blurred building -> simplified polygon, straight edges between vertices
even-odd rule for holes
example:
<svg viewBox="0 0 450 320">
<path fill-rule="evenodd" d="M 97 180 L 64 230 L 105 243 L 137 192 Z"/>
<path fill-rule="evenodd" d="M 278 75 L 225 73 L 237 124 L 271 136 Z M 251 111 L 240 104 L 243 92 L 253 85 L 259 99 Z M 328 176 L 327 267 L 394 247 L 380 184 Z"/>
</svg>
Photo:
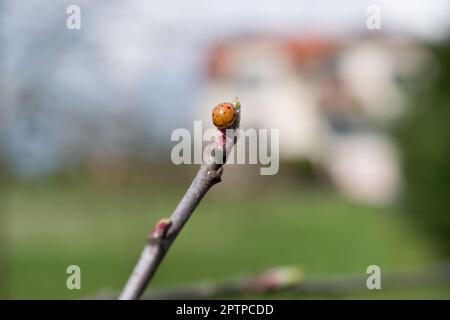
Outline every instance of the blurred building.
<svg viewBox="0 0 450 320">
<path fill-rule="evenodd" d="M 205 120 L 208 114 L 203 108 L 213 106 L 216 102 L 239 96 L 243 104 L 242 128 L 280 128 L 280 157 L 282 161 L 308 161 L 324 170 L 338 189 L 352 198 L 373 203 L 385 203 L 395 195 L 400 183 L 400 178 L 396 150 L 389 138 L 383 131 L 403 110 L 405 95 L 401 87 L 415 76 L 427 59 L 426 51 L 420 44 L 391 38 L 361 38 L 350 40 L 340 40 L 317 37 L 285 38 L 267 36 L 235 38 L 224 41 L 213 47 L 209 56 L 207 76 L 198 107 L 198 118 Z"/>
</svg>

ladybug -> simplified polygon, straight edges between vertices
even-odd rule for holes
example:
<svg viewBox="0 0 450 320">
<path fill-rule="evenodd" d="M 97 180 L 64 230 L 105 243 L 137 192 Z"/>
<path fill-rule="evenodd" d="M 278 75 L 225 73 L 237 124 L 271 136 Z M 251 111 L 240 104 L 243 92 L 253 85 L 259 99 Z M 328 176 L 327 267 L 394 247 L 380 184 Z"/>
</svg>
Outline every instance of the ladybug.
<svg viewBox="0 0 450 320">
<path fill-rule="evenodd" d="M 234 103 L 224 102 L 217 105 L 213 108 L 212 112 L 212 116 L 213 124 L 220 130 L 231 129 L 235 128 L 239 125 L 240 111 L 240 103 L 236 100 Z"/>
</svg>

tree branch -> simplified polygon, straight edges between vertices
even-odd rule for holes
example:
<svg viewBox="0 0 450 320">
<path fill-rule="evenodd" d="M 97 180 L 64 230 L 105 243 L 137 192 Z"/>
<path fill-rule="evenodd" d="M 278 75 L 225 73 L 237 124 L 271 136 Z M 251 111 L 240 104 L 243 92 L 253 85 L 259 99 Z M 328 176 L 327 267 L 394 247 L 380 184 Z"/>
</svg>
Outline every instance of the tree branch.
<svg viewBox="0 0 450 320">
<path fill-rule="evenodd" d="M 314 295 L 340 297 L 350 294 L 369 292 L 366 283 L 369 274 L 326 275 L 304 279 L 301 267 L 294 267 L 278 266 L 265 271 L 260 274 L 237 277 L 233 277 L 226 281 L 220 282 L 209 280 L 167 288 L 151 290 L 142 297 L 147 300 L 166 300 L 205 299 L 226 298 L 252 295 L 261 296 L 265 294 L 287 294 L 291 297 L 297 297 L 301 295 Z M 405 270 L 390 271 L 382 273 L 381 284 L 382 291 L 389 290 L 403 290 L 450 285 L 450 260 L 444 260 L 428 265 Z M 112 291 L 106 289 L 90 299 L 113 299 L 118 296 Z"/>
<path fill-rule="evenodd" d="M 231 130 L 227 130 L 226 136 L 220 135 L 208 144 L 203 155 L 203 162 L 196 176 L 180 202 L 173 213 L 170 219 L 161 219 L 156 225 L 148 238 L 139 260 L 134 269 L 125 287 L 119 297 L 120 300 L 134 300 L 139 298 L 147 286 L 174 240 L 190 217 L 199 203 L 210 188 L 221 181 L 221 177 L 223 170 L 223 165 L 226 161 L 227 157 L 237 140 L 237 128 Z"/>
<path fill-rule="evenodd" d="M 224 282 L 206 281 L 172 288 L 149 291 L 142 299 L 156 300 L 211 299 L 250 295 L 260 295 L 271 293 L 282 293 L 291 295 L 315 295 L 338 296 L 366 292 L 370 292 L 366 285 L 368 274 L 354 274 L 330 276 L 323 276 L 319 278 L 304 279 L 301 268 L 293 267 L 276 267 L 257 275 L 234 278 Z M 403 290 L 446 285 L 450 285 L 450 259 L 420 268 L 384 273 L 381 281 L 383 290 Z"/>
</svg>

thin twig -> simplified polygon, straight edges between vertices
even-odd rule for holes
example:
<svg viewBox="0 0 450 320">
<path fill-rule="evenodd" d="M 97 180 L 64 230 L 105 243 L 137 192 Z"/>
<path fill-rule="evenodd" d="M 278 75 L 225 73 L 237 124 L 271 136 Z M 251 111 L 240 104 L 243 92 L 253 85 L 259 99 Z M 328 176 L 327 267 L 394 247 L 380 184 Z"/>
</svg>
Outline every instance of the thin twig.
<svg viewBox="0 0 450 320">
<path fill-rule="evenodd" d="M 209 143 L 205 150 L 204 155 L 203 162 L 196 176 L 180 202 L 173 213 L 170 219 L 161 219 L 156 225 L 148 238 L 139 260 L 134 269 L 125 287 L 119 297 L 120 300 L 135 300 L 139 298 L 147 286 L 171 245 L 188 220 L 203 197 L 211 187 L 220 182 L 223 169 L 223 165 L 226 161 L 227 157 L 237 140 L 238 127 L 232 130 L 227 130 L 227 136 L 216 139 Z"/>
<path fill-rule="evenodd" d="M 295 295 L 311 295 L 340 296 L 370 291 L 366 284 L 368 274 L 358 274 L 327 276 L 305 279 L 301 269 L 296 267 L 276 267 L 257 275 L 234 278 L 224 282 L 206 281 L 172 288 L 155 290 L 149 292 L 142 298 L 152 300 L 207 299 L 254 295 L 260 296 L 271 293 Z M 411 289 L 450 284 L 450 261 L 446 260 L 435 264 L 416 269 L 389 272 L 382 275 L 381 280 L 383 290 Z"/>
<path fill-rule="evenodd" d="M 291 297 L 303 295 L 309 296 L 314 295 L 340 297 L 350 294 L 369 292 L 366 283 L 369 274 L 326 275 L 311 277 L 305 279 L 301 268 L 281 266 L 272 268 L 260 274 L 247 276 L 233 277 L 226 281 L 222 282 L 206 280 L 200 282 L 167 288 L 151 290 L 144 295 L 142 299 L 151 300 L 164 300 L 207 299 L 249 296 L 262 296 L 266 294 L 287 294 Z M 416 289 L 439 286 L 450 286 L 450 260 L 444 260 L 433 264 L 414 269 L 383 272 L 381 278 L 381 290 L 397 290 Z M 114 299 L 116 296 L 113 291 L 105 289 L 93 297 L 85 299 Z"/>
</svg>

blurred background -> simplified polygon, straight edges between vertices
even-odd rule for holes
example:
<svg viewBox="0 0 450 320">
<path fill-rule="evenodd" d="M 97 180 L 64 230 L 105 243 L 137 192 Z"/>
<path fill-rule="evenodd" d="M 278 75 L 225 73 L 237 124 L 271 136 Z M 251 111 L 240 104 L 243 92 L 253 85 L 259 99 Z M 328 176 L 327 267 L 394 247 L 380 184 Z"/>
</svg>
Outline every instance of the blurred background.
<svg viewBox="0 0 450 320">
<path fill-rule="evenodd" d="M 306 279 L 330 275 L 365 274 L 368 265 L 379 265 L 383 273 L 421 268 L 450 258 L 450 93 L 449 3 L 445 0 L 423 1 L 230 1 L 220 3 L 208 1 L 24 1 L 2 0 L 0 8 L 0 299 L 74 299 L 92 296 L 103 290 L 119 291 L 125 283 L 155 221 L 172 213 L 199 166 L 171 164 L 171 132 L 178 127 L 193 130 L 193 120 L 204 120 L 209 126 L 211 109 L 217 103 L 239 97 L 242 104 L 242 128 L 280 128 L 280 172 L 274 176 L 260 176 L 258 165 L 226 165 L 222 183 L 214 187 L 206 196 L 158 270 L 151 287 L 162 288 L 210 279 L 219 281 L 284 265 L 301 266 Z M 363 291 L 335 296 L 339 298 L 450 298 L 449 282 L 406 289 Z M 81 266 L 81 290 L 66 289 L 66 267 L 73 264 Z M 81 7 L 81 30 L 66 28 L 67 7 L 74 4 Z M 367 28 L 370 4 L 380 8 L 380 29 Z M 269 297 L 306 298 L 311 296 L 273 294 Z"/>
</svg>

